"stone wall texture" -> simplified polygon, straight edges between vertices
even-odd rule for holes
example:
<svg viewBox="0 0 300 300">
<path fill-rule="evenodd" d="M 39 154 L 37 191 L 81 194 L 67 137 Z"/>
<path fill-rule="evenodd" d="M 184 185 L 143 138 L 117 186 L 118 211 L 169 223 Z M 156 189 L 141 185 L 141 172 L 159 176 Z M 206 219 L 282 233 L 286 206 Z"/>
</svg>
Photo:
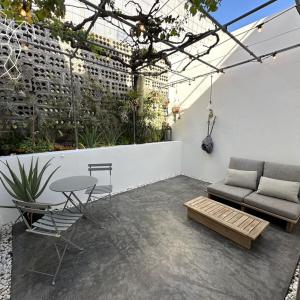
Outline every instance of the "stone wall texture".
<svg viewBox="0 0 300 300">
<path fill-rule="evenodd" d="M 73 51 L 69 46 L 52 37 L 50 32 L 35 25 L 29 32 L 24 27 L 17 32 L 21 47 L 20 56 L 18 65 L 21 72 L 21 78 L 16 82 L 12 82 L 7 77 L 0 78 L 0 109 L 1 113 L 0 124 L 0 132 L 8 130 L 12 120 L 17 124 L 22 122 L 31 117 L 34 109 L 40 120 L 50 119 L 58 123 L 72 122 L 73 108 L 69 56 L 64 54 Z M 79 50 L 76 57 L 72 61 L 76 113 L 80 118 L 84 117 L 88 118 L 90 113 L 82 99 L 84 95 L 89 94 L 97 104 L 98 108 L 109 111 L 111 103 L 107 103 L 107 99 L 92 85 L 100 86 L 116 98 L 123 99 L 127 92 L 132 86 L 132 77 L 129 71 L 120 63 L 105 57 L 101 57 L 87 51 Z M 94 35 L 95 42 L 103 46 L 106 50 L 118 55 L 129 62 L 131 54 L 131 46 L 105 37 Z M 145 83 L 147 87 L 167 94 L 168 90 L 164 85 L 168 82 L 168 75 L 165 74 L 155 78 L 146 78 Z M 9 50 L 5 47 L 0 47 L 0 57 L 5 58 Z M 18 47 L 17 41 L 12 39 L 12 47 Z M 0 41 L 3 37 L 4 29 L 1 29 Z M 47 49 L 40 48 L 47 47 Z"/>
</svg>

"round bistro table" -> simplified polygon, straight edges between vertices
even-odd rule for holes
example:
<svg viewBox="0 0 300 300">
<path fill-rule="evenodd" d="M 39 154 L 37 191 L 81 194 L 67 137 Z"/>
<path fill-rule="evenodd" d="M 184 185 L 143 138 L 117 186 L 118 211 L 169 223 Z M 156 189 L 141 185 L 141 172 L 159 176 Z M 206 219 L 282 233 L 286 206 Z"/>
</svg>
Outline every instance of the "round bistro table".
<svg viewBox="0 0 300 300">
<path fill-rule="evenodd" d="M 76 209 L 86 217 L 87 217 L 87 206 L 91 199 L 91 196 L 97 182 L 97 178 L 90 176 L 73 176 L 60 179 L 51 183 L 49 187 L 51 191 L 57 192 L 61 192 L 67 199 L 64 206 L 63 210 L 68 208 L 67 207 L 68 202 L 71 202 Z M 86 203 L 84 204 L 76 194 L 75 192 L 85 190 L 88 188 L 92 188 L 88 196 Z"/>
</svg>

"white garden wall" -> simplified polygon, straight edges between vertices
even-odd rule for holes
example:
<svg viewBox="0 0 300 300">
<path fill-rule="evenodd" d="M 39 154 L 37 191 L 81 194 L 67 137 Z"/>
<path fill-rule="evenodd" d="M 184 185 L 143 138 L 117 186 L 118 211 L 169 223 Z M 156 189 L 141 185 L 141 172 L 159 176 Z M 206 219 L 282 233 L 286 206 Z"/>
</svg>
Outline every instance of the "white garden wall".
<svg viewBox="0 0 300 300">
<path fill-rule="evenodd" d="M 32 157 L 37 158 L 38 156 L 41 163 L 45 163 L 48 159 L 53 158 L 53 163 L 46 173 L 48 174 L 57 166 L 61 166 L 50 182 L 67 176 L 84 175 L 89 175 L 87 168 L 87 163 L 94 163 L 111 162 L 113 166 L 112 176 L 113 192 L 117 193 L 146 184 L 175 176 L 181 174 L 181 152 L 182 146 L 181 142 L 164 142 L 160 143 L 155 143 L 136 145 L 132 145 L 108 147 L 80 150 L 75 150 L 59 152 L 53 152 L 30 155 L 19 155 L 18 158 L 28 167 Z M 6 209 L 0 208 L 0 225 L 15 220 L 17 216 L 15 209 Z M 53 192 L 46 188 L 45 193 L 37 200 L 47 202 L 58 202 L 64 198 L 62 194 Z M 11 198 L 0 183 L 0 205 L 12 205 Z M 17 156 L 0 157 L 2 161 L 7 160 L 12 167 L 17 170 Z M 104 184 L 109 182 L 109 176 L 105 177 L 98 172 L 92 175 L 98 178 L 98 182 Z M 82 199 L 86 199 L 86 195 L 81 195 Z M 0 170 L 5 170 L 2 166 Z"/>
<path fill-rule="evenodd" d="M 209 155 L 201 150 L 201 141 L 206 136 L 207 126 L 207 107 L 209 99 L 209 88 L 210 78 L 200 79 L 190 85 L 186 83 L 177 86 L 178 95 L 185 110 L 183 117 L 174 126 L 174 137 L 183 142 L 183 158 L 182 167 L 183 174 L 212 182 L 218 181 L 224 177 L 230 156 L 234 156 L 300 165 L 300 48 L 278 55 L 276 60 L 271 59 L 265 60 L 263 64 L 257 63 L 247 64 L 227 71 L 224 75 L 214 76 L 213 95 L 213 102 L 217 118 L 216 124 L 213 135 L 215 146 L 214 152 Z M 261 54 L 295 44 L 300 42 L 300 17 L 295 9 L 275 20 L 265 25 L 263 32 L 259 33 L 255 30 L 244 36 L 243 42 L 255 52 Z M 225 59 L 222 65 L 228 65 L 250 57 L 244 50 L 235 48 L 230 52 L 228 57 L 219 58 L 232 49 L 232 44 L 225 43 L 209 56 L 211 62 L 215 64 Z M 196 67 L 187 74 L 191 76 L 195 76 L 201 73 Z M 242 28 L 239 32 L 244 31 L 248 28 Z"/>
</svg>

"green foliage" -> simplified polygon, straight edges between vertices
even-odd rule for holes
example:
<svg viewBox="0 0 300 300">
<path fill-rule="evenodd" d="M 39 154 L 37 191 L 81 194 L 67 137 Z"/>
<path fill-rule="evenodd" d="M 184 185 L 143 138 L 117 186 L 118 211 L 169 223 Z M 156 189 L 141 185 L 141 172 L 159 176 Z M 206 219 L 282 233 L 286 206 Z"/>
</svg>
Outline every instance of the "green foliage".
<svg viewBox="0 0 300 300">
<path fill-rule="evenodd" d="M 26 138 L 26 139 L 22 141 L 19 145 L 19 149 L 18 147 L 19 152 L 26 153 L 46 152 L 55 150 L 54 149 L 54 143 L 46 139 L 43 139 L 39 138 L 35 140 L 35 143 L 33 143 L 32 138 Z"/>
<path fill-rule="evenodd" d="M 163 104 L 166 100 L 166 96 L 163 95 L 156 91 L 147 91 L 141 101 L 140 97 L 136 91 L 132 90 L 128 92 L 127 100 L 119 104 L 119 112 L 123 127 L 125 132 L 122 137 L 127 137 L 131 144 L 133 141 L 133 126 L 134 128 L 133 120 L 134 108 L 138 109 L 140 102 L 143 102 L 143 110 L 142 115 L 138 116 L 136 115 L 136 142 L 138 143 L 157 142 L 162 140 L 163 134 L 162 128 L 165 121 L 163 106 Z"/>
<path fill-rule="evenodd" d="M 30 167 L 28 174 L 25 170 L 24 164 L 20 163 L 19 158 L 18 161 L 19 175 L 18 177 L 7 162 L 2 162 L 5 167 L 10 175 L 10 179 L 3 171 L 0 170 L 0 180 L 6 190 L 14 199 L 29 202 L 34 202 L 42 194 L 51 178 L 54 174 L 60 167 L 58 167 L 48 176 L 42 185 L 42 180 L 45 172 L 50 165 L 51 158 L 42 168 L 40 172 L 39 169 L 38 158 L 34 165 L 32 157 Z"/>
<path fill-rule="evenodd" d="M 65 5 L 65 0 L 30 0 L 26 1 L 20 0 L 1 0 L 0 3 L 4 13 L 8 16 L 6 17 L 16 20 L 17 22 L 26 21 L 30 23 L 36 23 L 47 20 L 51 20 L 51 18 L 64 18 L 66 10 Z M 21 11 L 22 9 L 26 11 L 26 15 L 22 16 Z M 31 7 L 35 7 L 34 15 L 32 14 Z"/>
<path fill-rule="evenodd" d="M 87 126 L 89 127 L 86 127 L 83 133 L 79 135 L 80 143 L 81 147 L 86 148 L 94 148 L 100 146 L 101 141 L 100 136 L 99 130 L 97 126 L 91 127 Z"/>
<path fill-rule="evenodd" d="M 20 143 L 24 138 L 22 134 L 19 131 L 12 128 L 7 132 L 1 134 L 0 139 L 1 140 L 0 147 L 0 156 L 3 155 L 8 155 L 16 152 L 16 149 Z"/>
<path fill-rule="evenodd" d="M 121 137 L 124 132 L 124 130 L 120 121 L 118 117 L 112 113 L 111 113 L 104 112 L 100 114 L 100 119 L 99 123 L 101 124 L 101 136 L 104 145 L 111 146 L 117 145 Z"/>
<path fill-rule="evenodd" d="M 196 15 L 197 13 L 203 11 L 201 10 L 205 10 L 209 12 L 215 12 L 218 8 L 222 1 L 223 0 L 189 0 L 191 1 L 187 1 L 185 5 L 185 9 L 190 12 L 192 16 Z"/>
<path fill-rule="evenodd" d="M 83 24 L 76 25 L 71 22 L 66 22 L 63 20 L 66 12 L 65 0 L 0 0 L 2 11 L 6 14 L 8 18 L 16 20 L 17 22 L 26 21 L 30 23 L 38 23 L 49 28 L 53 36 L 66 42 L 70 42 L 72 47 L 78 46 L 84 49 L 89 50 L 100 56 L 110 56 L 103 48 L 93 45 L 91 46 L 86 43 L 87 38 L 92 41 L 96 39 L 92 34 L 88 34 Z M 149 14 L 147 19 L 141 14 L 140 24 L 144 26 L 145 30 L 155 38 L 159 38 L 163 40 L 167 40 L 171 37 L 179 36 L 185 30 L 182 22 L 178 16 L 168 15 L 163 17 L 155 16 L 155 14 Z M 222 0 L 185 0 L 185 10 L 193 16 L 205 9 L 211 13 L 217 10 Z M 132 16 L 126 14 L 115 7 L 115 1 L 109 0 L 106 3 L 106 8 L 109 12 L 114 11 L 114 13 L 125 20 L 130 20 Z M 138 27 L 135 30 L 135 35 L 138 37 L 144 33 Z M 161 0 L 156 3 L 157 8 L 162 4 Z M 25 11 L 27 14 L 21 14 L 21 11 Z M 103 18 L 107 19 L 107 15 Z M 137 61 L 132 60 L 133 63 Z M 142 53 L 140 56 L 143 57 Z"/>
</svg>

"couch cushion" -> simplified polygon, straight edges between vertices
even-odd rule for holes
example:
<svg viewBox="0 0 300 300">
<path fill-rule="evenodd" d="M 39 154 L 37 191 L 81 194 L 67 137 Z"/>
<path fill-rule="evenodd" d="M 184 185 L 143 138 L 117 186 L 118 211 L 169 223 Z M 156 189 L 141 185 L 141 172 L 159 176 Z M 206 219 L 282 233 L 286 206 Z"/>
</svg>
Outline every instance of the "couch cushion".
<svg viewBox="0 0 300 300">
<path fill-rule="evenodd" d="M 256 189 L 258 185 L 260 178 L 261 177 L 263 172 L 264 162 L 262 161 L 253 160 L 241 158 L 233 157 L 230 159 L 229 168 L 231 169 L 235 169 L 249 171 L 257 171 L 257 176 Z"/>
<path fill-rule="evenodd" d="M 252 190 L 228 185 L 225 185 L 224 182 L 218 182 L 220 183 L 215 183 L 208 186 L 207 189 L 208 193 L 225 199 L 230 200 L 237 202 L 242 202 L 245 196 L 246 196 L 253 192 Z"/>
<path fill-rule="evenodd" d="M 256 188 L 257 175 L 257 171 L 248 171 L 232 169 L 228 169 L 227 175 L 224 183 L 227 185 L 251 189 L 251 190 L 255 190 Z"/>
<path fill-rule="evenodd" d="M 264 195 L 278 198 L 284 200 L 291 201 L 297 203 L 298 203 L 298 195 L 300 187 L 300 183 L 299 182 L 295 182 L 275 179 L 262 176 L 257 190 L 257 193 Z"/>
<path fill-rule="evenodd" d="M 300 215 L 300 204 L 276 198 L 258 194 L 257 192 L 253 192 L 253 193 L 245 197 L 244 201 L 245 203 L 254 207 L 259 208 L 268 212 L 284 217 L 292 220 L 296 220 Z"/>
<path fill-rule="evenodd" d="M 265 162 L 263 176 L 276 179 L 289 181 L 300 182 L 300 166 L 283 164 L 276 163 L 270 162 Z"/>
</svg>

